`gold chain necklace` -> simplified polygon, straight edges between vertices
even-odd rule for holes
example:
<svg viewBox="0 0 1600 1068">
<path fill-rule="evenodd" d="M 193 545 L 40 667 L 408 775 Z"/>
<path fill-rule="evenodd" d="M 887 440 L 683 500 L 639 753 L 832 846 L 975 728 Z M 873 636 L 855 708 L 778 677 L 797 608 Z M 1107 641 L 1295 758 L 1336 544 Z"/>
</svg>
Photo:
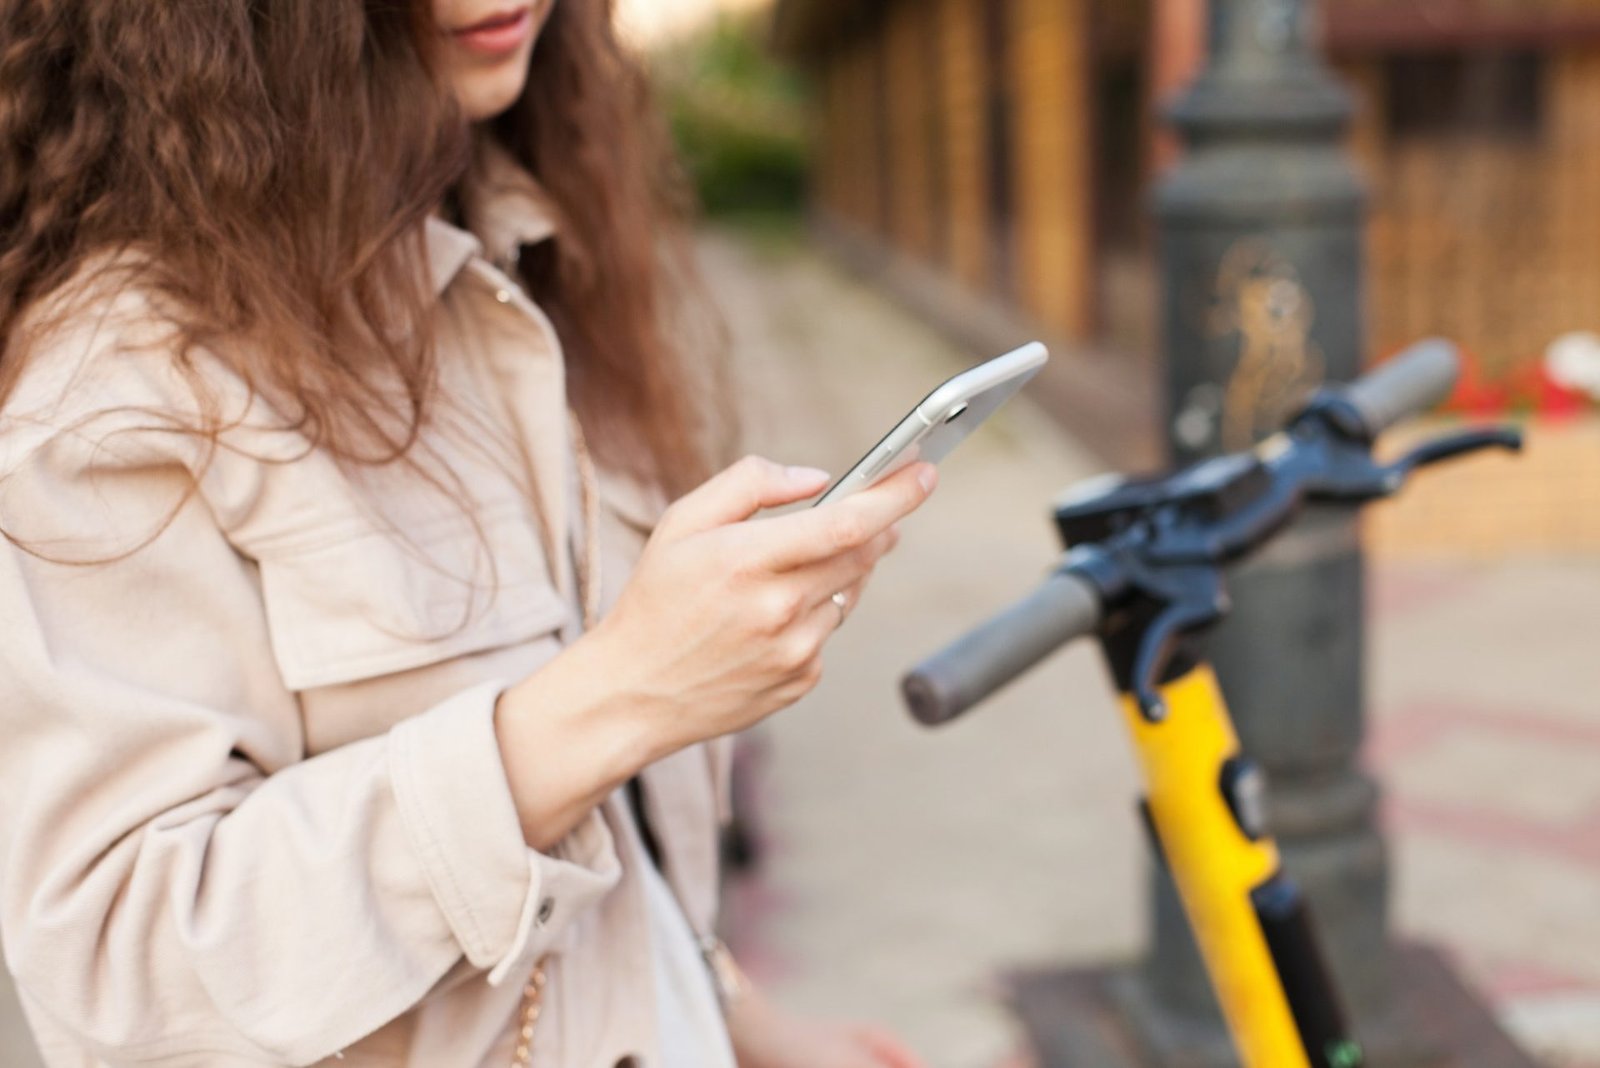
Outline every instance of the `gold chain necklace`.
<svg viewBox="0 0 1600 1068">
<path fill-rule="evenodd" d="M 585 536 L 583 550 L 574 561 L 585 632 L 593 628 L 598 620 L 601 596 L 599 538 L 600 515 L 597 471 L 576 413 L 570 413 L 571 436 L 578 475 Z M 546 960 L 541 960 L 535 967 L 524 988 L 520 1012 L 520 1023 L 511 1068 L 531 1068 L 533 1035 L 543 1008 L 544 991 L 547 983 Z"/>
</svg>

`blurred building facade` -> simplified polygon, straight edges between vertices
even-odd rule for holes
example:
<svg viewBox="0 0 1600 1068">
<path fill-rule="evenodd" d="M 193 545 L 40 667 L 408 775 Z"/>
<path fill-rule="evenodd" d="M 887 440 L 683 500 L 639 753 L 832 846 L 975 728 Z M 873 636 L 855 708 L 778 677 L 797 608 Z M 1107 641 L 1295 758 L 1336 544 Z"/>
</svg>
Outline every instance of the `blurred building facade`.
<svg viewBox="0 0 1600 1068">
<path fill-rule="evenodd" d="M 932 271 L 961 290 L 1023 314 L 1062 339 L 1148 353 L 1156 343 L 1145 194 L 1177 150 L 1152 116 L 1161 97 L 1185 82 L 1203 57 L 1204 0 L 780 0 L 777 16 L 779 42 L 816 76 L 814 208 L 826 225 Z M 1600 0 L 1324 0 L 1322 39 L 1359 101 L 1353 144 L 1372 186 L 1368 331 L 1373 358 L 1422 335 L 1444 333 L 1461 340 L 1492 374 L 1512 374 L 1565 333 L 1600 328 L 1600 26 Z"/>
</svg>

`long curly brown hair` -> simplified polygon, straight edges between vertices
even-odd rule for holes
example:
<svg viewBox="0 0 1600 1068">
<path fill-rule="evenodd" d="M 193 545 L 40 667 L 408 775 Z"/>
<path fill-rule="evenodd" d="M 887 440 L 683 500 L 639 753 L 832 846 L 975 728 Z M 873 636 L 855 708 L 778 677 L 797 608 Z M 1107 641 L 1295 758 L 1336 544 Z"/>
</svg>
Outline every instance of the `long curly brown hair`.
<svg viewBox="0 0 1600 1068">
<path fill-rule="evenodd" d="M 423 223 L 450 197 L 472 163 L 472 134 L 432 70 L 437 34 L 428 0 L 5 0 L 0 5 L 0 399 L 12 390 L 47 322 L 34 312 L 87 266 L 137 252 L 138 285 L 171 299 L 181 354 L 202 346 L 275 403 L 317 445 L 355 463 L 393 462 L 409 455 L 435 401 L 434 299 L 424 269 Z M 560 220 L 560 237 L 546 253 L 524 259 L 523 282 L 554 321 L 566 352 L 573 402 L 602 460 L 681 493 L 707 475 L 730 435 L 722 384 L 703 337 L 689 345 L 680 327 L 696 286 L 684 236 L 684 203 L 641 65 L 614 36 L 611 0 L 557 2 L 534 54 L 526 94 L 486 130 L 542 183 Z M 193 430 L 216 440 L 214 420 Z"/>
</svg>

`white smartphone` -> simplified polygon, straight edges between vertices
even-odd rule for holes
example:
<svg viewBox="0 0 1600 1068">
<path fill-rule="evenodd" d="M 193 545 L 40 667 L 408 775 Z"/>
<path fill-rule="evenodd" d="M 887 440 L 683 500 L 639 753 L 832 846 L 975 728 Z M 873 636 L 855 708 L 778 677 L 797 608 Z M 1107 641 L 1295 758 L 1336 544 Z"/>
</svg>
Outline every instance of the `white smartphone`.
<svg viewBox="0 0 1600 1068">
<path fill-rule="evenodd" d="M 816 505 L 838 500 L 866 488 L 917 460 L 938 463 L 1031 380 L 1046 364 L 1049 352 L 1042 343 L 1035 342 L 961 373 L 937 388 L 819 499 Z"/>
</svg>

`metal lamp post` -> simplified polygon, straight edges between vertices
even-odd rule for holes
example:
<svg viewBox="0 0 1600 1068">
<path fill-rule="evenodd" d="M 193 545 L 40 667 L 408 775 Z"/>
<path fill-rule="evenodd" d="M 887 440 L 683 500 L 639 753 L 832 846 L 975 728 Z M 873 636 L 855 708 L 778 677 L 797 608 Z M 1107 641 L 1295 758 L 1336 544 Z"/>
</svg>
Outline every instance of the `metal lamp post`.
<svg viewBox="0 0 1600 1068">
<path fill-rule="evenodd" d="M 1362 232 L 1365 193 L 1343 146 L 1352 103 L 1315 54 L 1306 0 L 1213 0 L 1209 17 L 1210 63 L 1171 113 L 1189 153 L 1159 189 L 1169 453 L 1178 465 L 1248 445 L 1277 426 L 1311 385 L 1356 377 L 1362 358 Z M 1373 820 L 1377 789 L 1354 765 L 1363 731 L 1363 563 L 1353 517 L 1331 512 L 1309 515 L 1270 552 L 1231 579 L 1235 611 L 1211 641 L 1212 656 L 1233 708 L 1243 746 L 1267 771 L 1272 787 L 1272 816 L 1288 865 L 1313 902 L 1334 967 L 1363 1035 L 1391 1001 L 1393 968 L 1385 931 L 1387 860 Z M 1159 1044 L 1184 1043 L 1197 1022 L 1213 1015 L 1211 995 L 1170 884 L 1158 875 L 1154 891 L 1155 941 L 1135 993 Z"/>
</svg>

